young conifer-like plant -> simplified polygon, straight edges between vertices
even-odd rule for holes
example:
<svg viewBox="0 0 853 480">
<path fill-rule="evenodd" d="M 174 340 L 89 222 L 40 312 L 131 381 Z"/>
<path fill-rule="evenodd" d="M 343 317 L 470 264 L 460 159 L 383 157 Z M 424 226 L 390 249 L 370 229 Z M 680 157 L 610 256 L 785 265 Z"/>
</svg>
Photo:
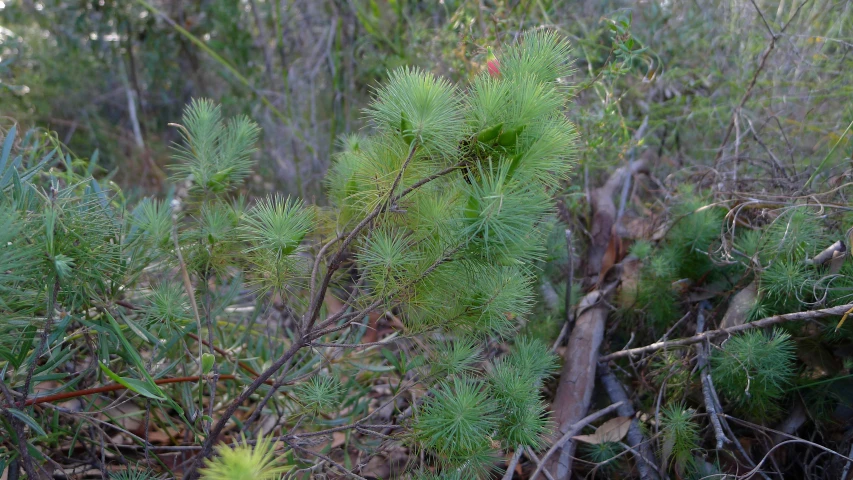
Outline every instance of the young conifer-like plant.
<svg viewBox="0 0 853 480">
<path fill-rule="evenodd" d="M 131 392 L 131 399 L 162 410 L 151 418 L 170 418 L 201 445 L 197 461 L 184 478 L 277 478 L 286 465 L 307 469 L 319 459 L 306 440 L 352 430 L 370 438 L 379 411 L 372 391 L 377 384 L 393 392 L 383 405 L 389 433 L 425 460 L 404 473 L 412 478 L 489 478 L 506 451 L 540 446 L 551 428 L 540 392 L 544 380 L 555 371 L 555 358 L 541 342 L 519 337 L 496 359 L 489 343 L 512 338 L 533 308 L 537 264 L 544 256 L 552 212 L 551 194 L 564 183 L 574 163 L 576 130 L 563 113 L 568 98 L 569 44 L 554 33 L 536 30 L 509 47 L 468 87 L 456 86 L 421 69 L 403 68 L 392 72 L 366 113 L 372 127 L 365 134 L 347 137 L 327 176 L 329 207 L 317 207 L 280 194 L 250 200 L 242 195 L 243 182 L 252 170 L 258 127 L 246 117 L 224 119 L 219 107 L 206 99 L 192 102 L 177 128 L 182 136 L 171 172 L 174 194 L 165 200 L 144 199 L 133 208 L 69 163 L 62 179 L 49 172 L 37 184 L 28 182 L 30 165 L 22 165 L 12 183 L 0 183 L 11 195 L 0 198 L 0 239 L 17 248 L 0 249 L 0 310 L 18 323 L 2 324 L 3 330 L 31 340 L 20 344 L 0 339 L 11 388 L 31 394 L 33 377 L 67 380 L 57 391 L 99 386 L 112 380 Z M 91 352 L 98 360 L 81 376 L 50 376 L 75 350 Z M 378 318 L 393 319 L 396 330 L 388 340 L 365 341 Z M 221 442 L 235 426 L 235 413 L 248 405 L 252 409 L 239 417 L 240 432 L 248 437 L 230 447 Z M 361 448 L 370 456 L 377 444 L 351 442 L 345 448 Z M 342 468 L 325 461 L 330 471 Z"/>
<path fill-rule="evenodd" d="M 673 403 L 662 408 L 661 415 L 662 432 L 661 457 L 664 463 L 675 471 L 679 477 L 683 477 L 685 472 L 695 467 L 695 461 L 694 454 L 699 445 L 699 425 L 693 421 L 693 413 L 680 403 Z"/>
<path fill-rule="evenodd" d="M 712 358 L 713 377 L 717 388 L 739 412 L 760 420 L 776 418 L 780 412 L 779 401 L 794 378 L 795 372 L 795 346 L 788 333 L 775 329 L 770 335 L 759 331 L 747 331 L 728 340 L 721 349 L 714 352 Z"/>
</svg>

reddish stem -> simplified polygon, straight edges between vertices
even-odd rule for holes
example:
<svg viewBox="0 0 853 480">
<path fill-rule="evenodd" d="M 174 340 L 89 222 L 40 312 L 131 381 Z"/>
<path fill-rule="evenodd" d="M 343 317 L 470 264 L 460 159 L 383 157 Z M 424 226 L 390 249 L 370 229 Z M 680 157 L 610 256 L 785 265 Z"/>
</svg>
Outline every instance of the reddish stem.
<svg viewBox="0 0 853 480">
<path fill-rule="evenodd" d="M 43 403 L 54 402 L 71 398 L 122 390 L 128 388 L 120 384 L 112 384 L 103 386 L 51 395 L 27 399 L 26 406 Z M 201 377 L 197 376 L 185 376 L 172 378 L 160 379 L 153 381 L 157 385 L 163 385 L 167 384 L 199 381 Z M 220 375 L 219 379 L 228 380 L 236 379 L 235 375 L 225 374 L 227 375 Z"/>
</svg>

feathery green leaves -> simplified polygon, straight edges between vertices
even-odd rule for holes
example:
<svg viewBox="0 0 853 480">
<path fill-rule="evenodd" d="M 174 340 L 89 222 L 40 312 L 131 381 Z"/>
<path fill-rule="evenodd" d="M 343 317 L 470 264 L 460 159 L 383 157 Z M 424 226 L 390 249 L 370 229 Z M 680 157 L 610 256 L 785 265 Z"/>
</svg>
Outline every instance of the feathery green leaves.
<svg viewBox="0 0 853 480">
<path fill-rule="evenodd" d="M 298 385 L 294 390 L 295 397 L 304 407 L 315 415 L 333 411 L 339 407 L 345 390 L 339 379 L 333 376 L 325 375 L 318 375 L 311 378 L 307 381 Z"/>
<path fill-rule="evenodd" d="M 680 403 L 674 403 L 661 408 L 662 439 L 661 456 L 663 461 L 667 466 L 671 466 L 681 477 L 687 469 L 694 467 L 694 451 L 699 448 L 699 427 L 693 420 L 693 413 Z"/>
<path fill-rule="evenodd" d="M 386 84 L 379 88 L 376 93 L 376 98 L 367 113 L 381 131 L 398 135 L 410 144 L 423 148 L 432 155 L 440 158 L 453 156 L 465 132 L 462 120 L 462 109 L 456 90 L 450 83 L 431 74 L 414 68 L 402 68 L 392 72 Z"/>
<path fill-rule="evenodd" d="M 278 195 L 262 200 L 243 217 L 242 237 L 249 246 L 244 250 L 253 267 L 249 280 L 262 291 L 274 290 L 281 291 L 289 284 L 300 280 L 306 272 L 306 261 L 298 255 L 301 242 L 314 227 L 315 219 L 313 211 L 305 207 L 301 200 L 284 199 Z"/>
<path fill-rule="evenodd" d="M 185 144 L 177 146 L 175 157 L 181 161 L 172 167 L 176 181 L 181 181 L 191 175 L 194 187 L 206 192 L 218 193 L 228 191 L 237 186 L 250 172 L 254 164 L 251 157 L 255 150 L 254 146 L 257 141 L 260 131 L 257 125 L 243 115 L 223 122 L 220 107 L 209 100 L 193 100 L 183 116 L 180 131 Z"/>
<path fill-rule="evenodd" d="M 540 82 L 552 84 L 572 73 L 571 45 L 555 31 L 539 30 L 531 32 L 527 32 L 520 43 L 510 46 L 501 57 L 501 75 L 506 78 L 511 79 L 528 76 L 534 78 Z"/>
</svg>

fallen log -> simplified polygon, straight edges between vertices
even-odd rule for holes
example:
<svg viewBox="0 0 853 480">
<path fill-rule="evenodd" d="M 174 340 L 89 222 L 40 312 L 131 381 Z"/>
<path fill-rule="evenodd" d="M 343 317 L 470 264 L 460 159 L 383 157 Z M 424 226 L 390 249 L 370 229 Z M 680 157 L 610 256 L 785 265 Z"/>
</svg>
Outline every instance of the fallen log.
<svg viewBox="0 0 853 480">
<path fill-rule="evenodd" d="M 552 409 L 561 434 L 585 416 L 589 408 L 594 388 L 600 346 L 604 336 L 605 324 L 609 310 L 606 303 L 607 298 L 615 291 L 621 276 L 621 267 L 610 268 L 606 273 L 601 271 L 604 256 L 612 237 L 616 221 L 617 211 L 613 196 L 617 189 L 633 175 L 645 168 L 645 160 L 639 160 L 615 171 L 603 186 L 590 192 L 590 201 L 593 213 L 592 240 L 588 253 L 586 273 L 588 277 L 599 279 L 596 288 L 587 294 L 578 305 L 578 312 L 564 356 L 564 363 Z M 564 480 L 570 477 L 572 458 L 575 448 L 575 442 L 568 442 L 562 449 L 550 458 L 545 467 L 557 480 Z"/>
</svg>

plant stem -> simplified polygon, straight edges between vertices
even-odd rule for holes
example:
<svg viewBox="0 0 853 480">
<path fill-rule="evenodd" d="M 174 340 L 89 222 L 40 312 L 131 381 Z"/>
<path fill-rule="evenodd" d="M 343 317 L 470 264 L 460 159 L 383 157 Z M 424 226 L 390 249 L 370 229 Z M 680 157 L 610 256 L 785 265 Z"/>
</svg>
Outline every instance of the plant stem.
<svg viewBox="0 0 853 480">
<path fill-rule="evenodd" d="M 56 276 L 48 302 L 46 317 L 46 322 L 40 338 L 40 342 L 34 354 L 32 361 L 29 365 L 26 378 L 22 392 L 23 396 L 19 403 L 19 408 L 25 405 L 31 385 L 34 372 L 40 358 L 47 346 L 49 339 L 50 330 L 52 328 L 55 305 L 60 286 L 58 274 Z"/>
<path fill-rule="evenodd" d="M 104 386 L 43 396 L 31 398 L 26 401 L 25 406 L 35 405 L 45 403 L 50 403 L 73 398 L 122 390 L 127 389 L 126 386 L 119 384 L 110 384 Z M 163 385 L 176 383 L 195 382 L 199 381 L 202 377 L 197 375 L 195 376 L 187 376 L 153 380 L 156 385 Z M 237 378 L 235 375 L 225 374 L 218 377 L 223 380 L 233 380 Z"/>
</svg>

